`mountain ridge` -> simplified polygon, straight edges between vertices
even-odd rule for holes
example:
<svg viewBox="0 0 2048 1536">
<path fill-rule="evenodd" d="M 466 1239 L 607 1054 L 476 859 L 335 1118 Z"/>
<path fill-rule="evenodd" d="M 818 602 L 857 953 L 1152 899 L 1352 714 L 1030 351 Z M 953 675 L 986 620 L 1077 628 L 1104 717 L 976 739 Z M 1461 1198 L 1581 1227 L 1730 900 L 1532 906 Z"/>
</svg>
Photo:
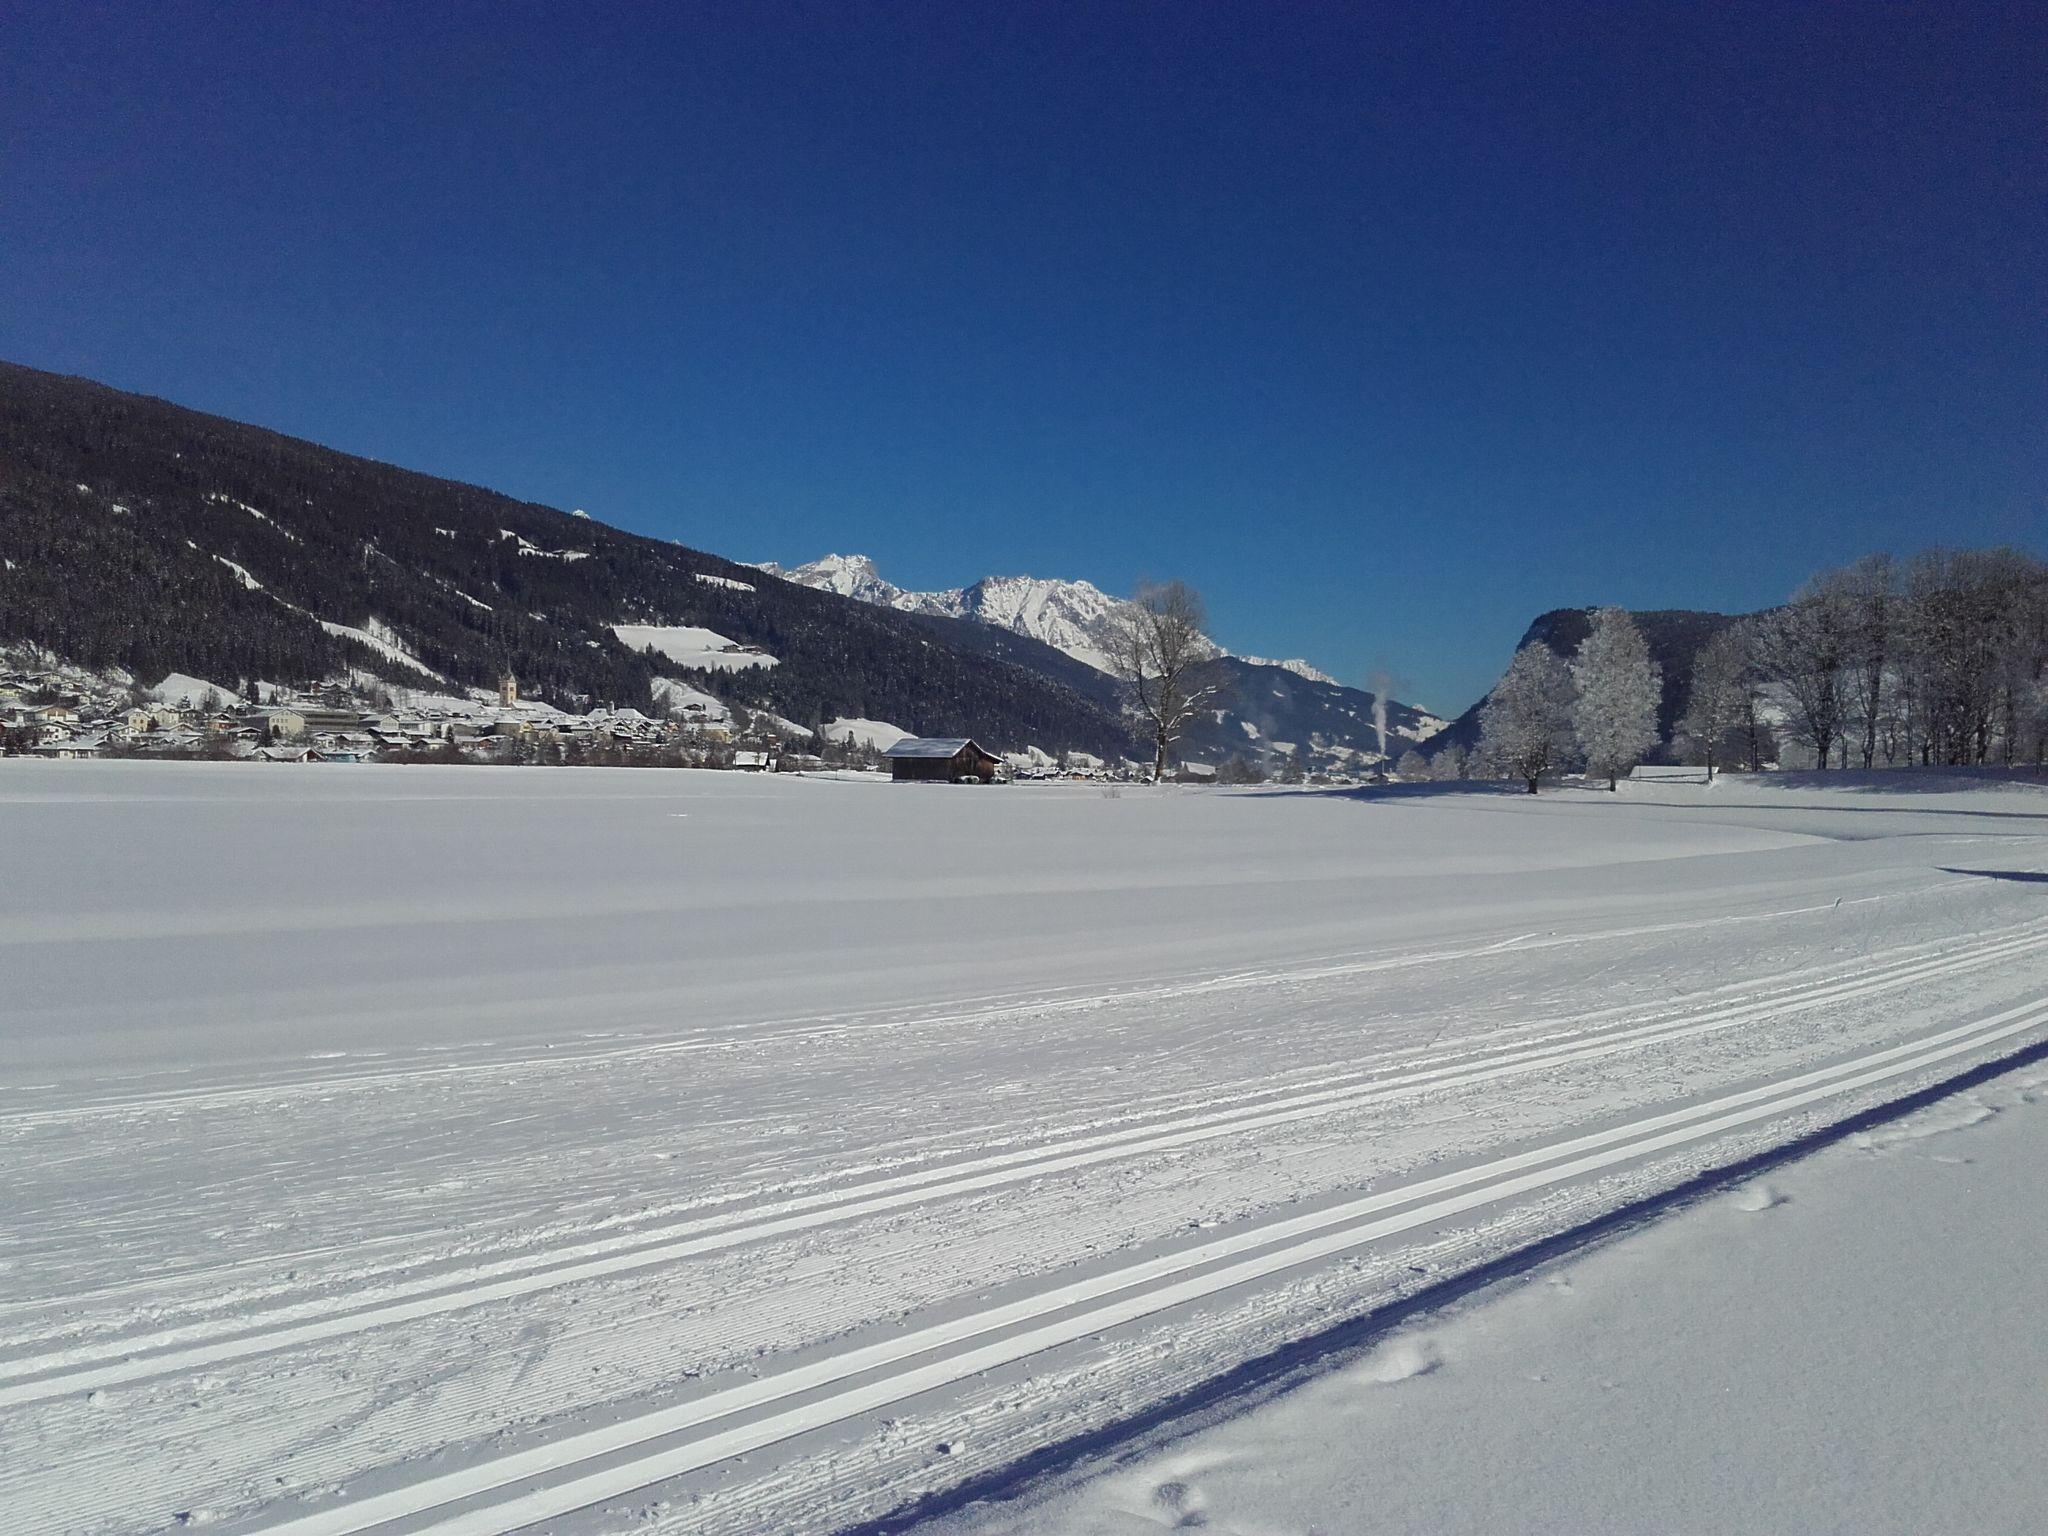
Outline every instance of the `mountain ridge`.
<svg viewBox="0 0 2048 1536">
<path fill-rule="evenodd" d="M 979 619 L 1043 641 L 1108 674 L 1117 671 L 1108 647 L 1110 627 L 1129 600 L 1114 597 L 1083 578 L 1038 578 L 1030 575 L 987 575 L 961 588 L 924 591 L 906 589 L 886 579 L 871 556 L 832 554 L 789 568 L 772 561 L 755 563 L 755 568 L 785 580 L 903 611 Z M 1311 681 L 1345 687 L 1337 679 L 1302 658 L 1277 659 L 1246 655 L 1237 657 L 1250 665 L 1280 667 Z M 1206 636 L 1215 656 L 1237 655 Z"/>
<path fill-rule="evenodd" d="M 837 717 L 885 719 L 918 733 L 977 736 L 1000 748 L 1070 748 L 1111 755 L 1129 750 L 1128 723 L 1071 659 L 1033 640 L 944 615 L 897 613 L 776 581 L 725 558 L 464 483 L 431 476 L 91 381 L 0 362 L 0 640 L 31 641 L 71 660 L 151 677 L 174 671 L 229 681 L 323 679 L 355 671 L 413 685 L 489 686 L 509 667 L 534 695 L 564 704 L 614 702 L 652 709 L 654 679 L 673 676 L 805 725 Z M 613 626 L 667 627 L 706 637 L 681 663 L 624 644 Z"/>
<path fill-rule="evenodd" d="M 1431 713 L 1397 700 L 1386 700 L 1384 741 L 1375 694 L 1342 684 L 1304 660 L 1238 656 L 1208 639 L 1215 678 L 1225 684 L 1219 708 L 1193 722 L 1182 745 L 1188 756 L 1221 760 L 1237 757 L 1269 761 L 1300 756 L 1309 767 L 1348 771 L 1394 758 L 1445 724 Z M 889 582 L 869 556 L 832 553 L 797 567 L 766 561 L 753 567 L 770 576 L 898 611 L 958 619 L 1043 642 L 1106 679 L 1115 677 L 1112 637 L 1118 614 L 1130 604 L 1085 580 L 990 575 L 961 588 L 919 592 Z"/>
</svg>

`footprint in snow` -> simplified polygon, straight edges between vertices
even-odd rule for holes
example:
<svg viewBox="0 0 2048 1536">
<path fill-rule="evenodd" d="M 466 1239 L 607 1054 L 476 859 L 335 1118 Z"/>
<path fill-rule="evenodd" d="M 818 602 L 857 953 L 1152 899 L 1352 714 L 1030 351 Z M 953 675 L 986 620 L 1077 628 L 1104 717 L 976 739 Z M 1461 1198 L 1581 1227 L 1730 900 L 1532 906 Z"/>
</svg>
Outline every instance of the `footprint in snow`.
<svg viewBox="0 0 2048 1536">
<path fill-rule="evenodd" d="M 1421 1337 L 1405 1337 L 1388 1341 L 1373 1352 L 1359 1369 L 1362 1379 L 1376 1385 L 1390 1385 L 1434 1372 L 1444 1363 L 1441 1350 L 1433 1340 Z"/>
<path fill-rule="evenodd" d="M 1201 1505 L 1199 1493 L 1187 1482 L 1177 1479 L 1161 1483 L 1153 1489 L 1152 1501 L 1171 1518 L 1173 1528 L 1201 1528 L 1210 1525 L 1210 1518 Z"/>
<path fill-rule="evenodd" d="M 1734 1207 L 1743 1212 L 1758 1213 L 1769 1210 L 1789 1202 L 1789 1197 L 1768 1183 L 1759 1181 L 1748 1186 L 1737 1192 L 1733 1198 Z"/>
</svg>

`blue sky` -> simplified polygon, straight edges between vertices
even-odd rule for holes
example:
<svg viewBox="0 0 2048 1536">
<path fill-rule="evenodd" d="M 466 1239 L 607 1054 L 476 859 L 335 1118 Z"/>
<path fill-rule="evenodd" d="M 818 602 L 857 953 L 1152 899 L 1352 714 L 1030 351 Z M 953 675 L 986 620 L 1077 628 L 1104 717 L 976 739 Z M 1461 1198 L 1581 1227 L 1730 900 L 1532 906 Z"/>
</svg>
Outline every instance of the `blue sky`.
<svg viewBox="0 0 2048 1536">
<path fill-rule="evenodd" d="M 2048 539 L 2048 15 L 2039 7 L 1095 4 L 12 6 L 0 54 L 0 356 L 141 390 L 749 560 L 863 550 L 904 586 L 955 585 L 986 573 L 1190 580 L 1233 649 L 1310 657 L 1352 682 L 1386 667 L 1411 698 L 1454 711 L 1485 688 L 1537 611 L 1570 604 L 1751 608 L 1780 599 L 1814 568 L 1875 548 Z"/>
</svg>

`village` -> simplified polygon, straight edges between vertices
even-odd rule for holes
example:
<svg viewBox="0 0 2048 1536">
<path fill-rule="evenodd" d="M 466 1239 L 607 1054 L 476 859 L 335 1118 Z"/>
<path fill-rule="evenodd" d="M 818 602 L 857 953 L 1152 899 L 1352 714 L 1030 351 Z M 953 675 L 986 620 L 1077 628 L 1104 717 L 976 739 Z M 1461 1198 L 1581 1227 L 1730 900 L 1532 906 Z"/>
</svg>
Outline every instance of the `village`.
<svg viewBox="0 0 2048 1536">
<path fill-rule="evenodd" d="M 579 715 L 521 695 L 518 679 L 507 671 L 494 691 L 436 694 L 394 688 L 367 674 L 301 686 L 260 683 L 239 689 L 174 672 L 152 686 L 67 665 L 49 656 L 0 656 L 0 754 L 69 762 L 107 758 L 314 764 L 404 763 L 688 767 L 748 772 L 885 774 L 899 781 L 965 783 L 1129 782 L 1143 775 L 1139 764 L 1109 762 L 1086 753 L 992 752 L 968 738 L 920 739 L 870 721 L 827 721 L 817 731 L 664 679 L 656 716 L 633 707 L 598 707 Z M 1190 763 L 1177 775 L 1192 783 L 1213 781 L 1218 770 Z"/>
<path fill-rule="evenodd" d="M 389 688 L 365 676 L 301 687 L 258 683 L 244 692 L 176 673 L 146 688 L 47 660 L 24 666 L 0 662 L 0 754 L 70 761 L 107 757 L 257 761 L 283 764 L 399 762 L 573 763 L 711 767 L 760 772 L 873 766 L 874 752 L 859 741 L 817 742 L 813 751 L 794 750 L 798 728 L 762 720 L 685 689 L 666 697 L 670 713 L 659 719 L 635 708 L 598 708 L 579 715 L 521 696 L 517 679 L 507 672 L 495 692 L 431 695 Z"/>
</svg>

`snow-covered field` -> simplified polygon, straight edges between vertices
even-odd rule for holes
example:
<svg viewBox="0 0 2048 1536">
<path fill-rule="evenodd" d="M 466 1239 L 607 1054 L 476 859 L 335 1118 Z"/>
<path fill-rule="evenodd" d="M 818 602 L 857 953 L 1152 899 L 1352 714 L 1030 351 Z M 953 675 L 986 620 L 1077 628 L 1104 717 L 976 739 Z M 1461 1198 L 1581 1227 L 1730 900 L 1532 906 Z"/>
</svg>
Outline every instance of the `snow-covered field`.
<svg viewBox="0 0 2048 1536">
<path fill-rule="evenodd" d="M 2039 1532 L 2048 1486 L 2037 1443 L 2048 1405 L 2048 1335 L 2039 1318 L 2039 1277 L 2048 1267 L 2048 1229 L 2039 1207 L 2048 1172 L 2048 1072 L 2038 1063 L 1708 1198 L 1617 1243 L 1543 1265 L 1478 1300 L 1417 1321 L 1325 1367 L 1302 1387 L 1255 1410 L 1086 1466 L 1073 1488 L 1042 1487 L 932 1523 L 923 1536 L 1131 1536 L 1183 1524 L 1225 1533 L 1376 1532 L 1439 1536 L 1575 1533 L 1855 1532 L 1860 1536 Z"/>
<path fill-rule="evenodd" d="M 916 787 L 659 771 L 6 762 L 0 765 L 0 1151 L 9 1175 L 0 1281 L 0 1507 L 18 1530 L 130 1532 L 208 1521 L 223 1532 L 831 1531 L 950 1490 L 1682 1179 L 2048 1038 L 2048 792 L 1914 778 L 1892 789 L 1734 780 L 1548 796 Z"/>
</svg>

